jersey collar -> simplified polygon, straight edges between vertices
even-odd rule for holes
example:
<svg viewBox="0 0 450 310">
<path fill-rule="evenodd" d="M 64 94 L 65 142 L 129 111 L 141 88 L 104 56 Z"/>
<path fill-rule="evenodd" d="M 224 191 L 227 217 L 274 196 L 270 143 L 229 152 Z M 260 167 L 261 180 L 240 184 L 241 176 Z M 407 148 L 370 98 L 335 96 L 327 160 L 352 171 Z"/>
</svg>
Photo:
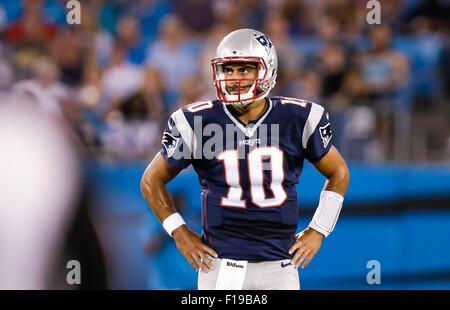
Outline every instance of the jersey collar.
<svg viewBox="0 0 450 310">
<path fill-rule="evenodd" d="M 259 126 L 269 114 L 273 107 L 273 104 L 269 97 L 265 99 L 268 101 L 268 107 L 265 112 L 260 116 L 257 119 L 257 120 L 256 124 L 253 124 L 253 121 L 246 125 L 238 118 L 235 117 L 229 110 L 224 102 L 221 102 L 225 113 L 242 132 L 248 137 L 252 137 L 256 131 Z"/>
</svg>

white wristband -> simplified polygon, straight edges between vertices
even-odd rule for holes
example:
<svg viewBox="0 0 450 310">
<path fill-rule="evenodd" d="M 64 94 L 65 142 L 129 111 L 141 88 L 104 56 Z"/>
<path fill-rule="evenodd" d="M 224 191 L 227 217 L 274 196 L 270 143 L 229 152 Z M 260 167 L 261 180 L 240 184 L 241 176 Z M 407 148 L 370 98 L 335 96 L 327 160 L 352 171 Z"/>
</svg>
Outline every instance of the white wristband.
<svg viewBox="0 0 450 310">
<path fill-rule="evenodd" d="M 308 226 L 321 233 L 326 237 L 332 232 L 335 226 L 341 210 L 344 199 L 342 195 L 332 191 L 323 191 L 321 194 L 319 204 L 315 212 L 312 220 Z"/>
<path fill-rule="evenodd" d="M 184 224 L 185 224 L 185 222 L 179 213 L 174 213 L 172 214 L 166 218 L 164 220 L 162 224 L 167 233 L 172 237 L 172 232 L 179 227 Z"/>
</svg>

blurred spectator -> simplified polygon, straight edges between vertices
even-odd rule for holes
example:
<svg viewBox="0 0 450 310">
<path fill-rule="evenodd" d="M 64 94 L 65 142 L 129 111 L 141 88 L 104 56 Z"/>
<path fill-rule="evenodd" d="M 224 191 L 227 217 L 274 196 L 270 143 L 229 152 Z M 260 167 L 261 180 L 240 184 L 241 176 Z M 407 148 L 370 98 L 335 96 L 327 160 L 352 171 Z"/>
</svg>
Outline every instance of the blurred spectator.
<svg viewBox="0 0 450 310">
<path fill-rule="evenodd" d="M 297 74 L 286 90 L 288 96 L 290 97 L 301 98 L 322 104 L 324 104 L 321 97 L 322 87 L 322 79 L 320 75 L 316 72 L 312 70 L 306 70 Z"/>
<path fill-rule="evenodd" d="M 298 35 L 300 31 L 300 22 L 303 20 L 299 18 L 302 13 L 304 3 L 294 0 L 286 0 L 278 2 L 272 1 L 272 10 L 278 8 L 282 16 L 283 20 L 287 22 L 289 26 L 289 33 L 294 36 Z"/>
<path fill-rule="evenodd" d="M 368 11 L 366 7 L 367 3 L 366 1 L 341 0 L 326 1 L 326 8 L 324 12 L 329 18 L 327 19 L 320 25 L 322 29 L 326 29 L 327 25 L 327 22 L 333 21 L 340 37 L 356 35 L 360 35 L 365 24 L 366 15 Z M 387 6 L 389 4 L 383 4 L 382 7 Z M 397 2 L 394 0 L 390 1 L 390 3 Z"/>
<path fill-rule="evenodd" d="M 161 135 L 160 120 L 152 118 L 152 110 L 155 103 L 152 99 L 145 96 L 142 92 L 138 92 L 131 95 L 120 102 L 113 110 L 108 113 L 106 121 L 109 129 L 103 134 L 102 139 L 105 154 L 108 158 L 112 158 L 129 161 L 136 160 L 148 159 L 155 154 L 160 147 L 160 139 Z"/>
<path fill-rule="evenodd" d="M 361 72 L 368 98 L 373 102 L 373 107 L 377 113 L 377 138 L 384 149 L 382 152 L 389 158 L 393 155 L 392 150 L 392 146 L 401 141 L 405 141 L 405 136 L 400 136 L 408 133 L 408 128 L 400 130 L 394 131 L 394 124 L 400 120 L 395 117 L 400 116 L 394 113 L 396 108 L 400 103 L 404 106 L 410 106 L 404 97 L 402 101 L 395 100 L 400 96 L 402 89 L 407 86 L 409 81 L 409 64 L 405 55 L 391 46 L 392 34 L 391 29 L 385 23 L 380 25 L 374 25 L 370 30 L 370 48 L 359 55 L 357 59 Z M 408 114 L 404 114 L 401 119 L 408 120 Z M 393 140 L 392 138 L 393 133 L 395 135 Z M 404 125 L 408 127 L 409 123 Z"/>
<path fill-rule="evenodd" d="M 331 42 L 333 41 L 336 42 L 342 41 L 342 37 L 340 35 L 342 29 L 339 24 L 338 20 L 332 16 L 324 15 L 316 24 L 317 29 L 317 33 L 321 39 L 324 43 Z"/>
<path fill-rule="evenodd" d="M 197 56 L 187 43 L 187 39 L 184 35 L 185 32 L 181 20 L 177 17 L 173 15 L 169 15 L 164 18 L 160 25 L 160 36 L 158 40 L 154 45 L 150 47 L 146 63 L 149 68 L 159 70 L 163 79 L 166 98 L 165 107 L 166 110 L 171 110 L 174 106 L 179 98 L 181 81 L 186 77 L 197 74 L 198 66 Z"/>
<path fill-rule="evenodd" d="M 373 99 L 378 99 L 387 97 L 392 99 L 396 92 L 406 85 L 408 81 L 409 66 L 408 61 L 404 54 L 391 46 L 392 34 L 391 29 L 386 24 L 373 26 L 370 33 L 371 45 L 369 49 L 359 55 L 358 60 L 368 94 Z"/>
<path fill-rule="evenodd" d="M 101 138 L 105 155 L 109 158 L 125 160 L 133 160 L 144 159 L 155 153 L 160 143 L 160 117 L 162 110 L 161 87 L 161 80 L 157 71 L 150 69 L 144 74 L 143 70 L 125 61 L 125 49 L 122 45 L 116 44 L 114 49 L 111 67 L 104 72 L 101 87 L 102 93 L 109 95 L 109 106 L 105 111 L 106 128 L 101 134 Z"/>
<path fill-rule="evenodd" d="M 41 57 L 34 62 L 32 68 L 34 78 L 29 80 L 22 80 L 13 85 L 13 95 L 21 98 L 20 102 L 29 103 L 35 106 L 40 110 L 57 117 L 62 117 L 61 103 L 69 97 L 69 90 L 61 83 L 58 80 L 60 72 L 56 64 L 49 57 Z"/>
<path fill-rule="evenodd" d="M 82 44 L 83 37 L 81 37 L 79 32 L 73 29 L 64 29 L 58 33 L 50 47 L 51 56 L 58 66 L 61 74 L 60 79 L 61 81 L 69 86 L 74 86 L 79 84 L 81 80 L 83 65 L 83 49 Z"/>
<path fill-rule="evenodd" d="M 109 103 L 101 90 L 101 84 L 102 72 L 95 62 L 89 61 L 83 66 L 83 75 L 81 80 L 81 84 L 77 89 L 73 99 L 70 103 L 64 106 L 64 110 L 66 117 L 83 145 L 83 149 L 88 157 L 97 157 L 100 153 L 100 137 L 106 126 L 101 117 L 107 108 Z"/>
<path fill-rule="evenodd" d="M 267 1 L 251 0 L 247 0 L 243 1 L 238 1 L 242 3 L 240 9 L 240 14 L 242 17 L 244 23 L 243 27 L 247 28 L 256 29 L 262 29 L 264 25 L 264 21 L 268 13 L 270 12 L 267 7 Z"/>
<path fill-rule="evenodd" d="M 271 40 L 276 48 L 279 62 L 278 64 L 277 81 L 277 88 L 276 92 L 280 94 L 284 92 L 285 84 L 293 78 L 297 73 L 302 61 L 301 57 L 294 47 L 289 35 L 289 26 L 287 21 L 283 19 L 282 15 L 278 11 L 273 11 L 268 13 L 266 19 L 265 18 L 264 30 Z"/>
<path fill-rule="evenodd" d="M 199 84 L 199 79 L 196 77 L 186 77 L 186 78 L 182 80 L 180 90 L 180 99 L 175 109 L 198 101 L 202 93 L 201 94 L 201 89 L 204 86 Z"/>
<path fill-rule="evenodd" d="M 99 23 L 102 29 L 112 35 L 115 31 L 117 23 L 120 18 L 121 14 L 127 7 L 126 3 L 120 0 L 111 0 L 107 1 L 102 1 L 102 3 L 98 13 L 98 17 Z"/>
<path fill-rule="evenodd" d="M 20 45 L 31 44 L 44 45 L 50 41 L 54 37 L 57 27 L 51 20 L 46 19 L 44 15 L 42 14 L 43 0 L 26 0 L 24 3 L 23 11 L 19 19 L 13 22 L 5 29 L 4 38 L 8 43 L 16 46 Z"/>
<path fill-rule="evenodd" d="M 367 100 L 366 89 L 359 69 L 355 67 L 349 67 L 344 74 L 342 82 L 340 86 L 334 95 L 330 98 L 332 103 L 330 105 L 334 106 L 335 109 L 340 109 L 342 110 L 350 106 L 355 105 L 361 105 L 366 104 L 370 101 Z"/>
<path fill-rule="evenodd" d="M 211 1 L 207 0 L 175 0 L 175 11 L 182 21 L 189 29 L 195 33 L 199 33 L 206 34 L 211 28 L 215 22 L 213 13 L 213 9 Z"/>
<path fill-rule="evenodd" d="M 102 89 L 107 99 L 111 101 L 111 102 L 123 99 L 125 97 L 129 96 L 138 90 L 143 80 L 143 73 L 141 68 L 130 63 L 126 58 L 126 49 L 122 44 L 118 43 L 113 47 L 110 65 L 104 72 L 102 79 Z"/>
<path fill-rule="evenodd" d="M 342 78 L 342 82 L 336 93 L 329 98 L 328 103 L 329 110 L 334 124 L 333 128 L 334 142 L 344 156 L 350 160 L 363 160 L 378 161 L 382 159 L 382 155 L 381 151 L 377 149 L 378 145 L 375 139 L 376 114 L 372 107 L 367 99 L 365 86 L 358 68 L 350 67 L 345 73 Z"/>
<path fill-rule="evenodd" d="M 345 73 L 341 85 L 336 93 L 330 99 L 328 103 L 330 108 L 330 112 L 334 120 L 333 134 L 335 134 L 335 142 L 344 156 L 350 160 L 363 160 L 378 161 L 382 159 L 382 155 L 375 139 L 376 114 L 367 99 L 365 86 L 360 72 L 357 68 L 350 67 Z"/>
<path fill-rule="evenodd" d="M 139 0 L 128 3 L 129 7 L 127 14 L 136 17 L 140 23 L 140 27 L 142 31 L 143 39 L 146 44 L 152 44 L 156 39 L 158 32 L 158 26 L 164 17 L 169 14 L 173 11 L 172 5 L 172 1 L 166 0 Z"/>
<path fill-rule="evenodd" d="M 0 92 L 6 92 L 11 86 L 14 82 L 15 75 L 13 68 L 6 58 L 5 52 L 3 47 L 1 45 L 0 48 Z"/>
<path fill-rule="evenodd" d="M 81 84 L 78 89 L 77 100 L 82 106 L 90 108 L 97 111 L 101 114 L 107 106 L 108 102 L 104 97 L 104 93 L 102 89 L 102 78 L 103 72 L 95 61 L 90 60 L 85 63 L 83 69 L 83 74 L 81 80 Z"/>
<path fill-rule="evenodd" d="M 231 0 L 226 0 L 222 1 L 218 0 L 213 2 L 213 9 L 214 15 L 218 22 L 218 23 L 222 23 L 227 25 L 231 29 L 236 29 L 245 27 L 245 23 L 243 13 L 242 15 L 243 9 L 243 1 Z"/>
<path fill-rule="evenodd" d="M 159 71 L 154 69 L 148 69 L 145 74 L 145 76 L 141 91 L 143 96 L 148 104 L 149 109 L 148 113 L 148 117 L 152 119 L 161 119 L 161 115 L 164 115 L 164 103 L 162 94 L 163 92 L 163 83 L 161 75 Z"/>
<path fill-rule="evenodd" d="M 450 5 L 448 1 L 436 0 L 418 0 L 419 4 L 411 9 L 405 17 L 405 22 L 413 24 L 414 20 L 415 21 L 423 20 L 422 25 L 426 23 L 431 30 L 435 31 L 439 31 L 444 33 L 450 31 L 450 23 L 448 17 L 450 14 Z"/>
<path fill-rule="evenodd" d="M 356 160 L 360 161 L 364 160 L 371 161 L 378 161 L 382 160 L 384 155 L 382 152 L 386 150 L 381 149 L 374 137 L 376 122 L 376 116 L 372 109 L 366 105 L 360 105 L 356 106 L 353 106 L 348 109 L 345 115 L 345 122 L 343 136 L 342 149 L 344 156 L 350 160 Z"/>
<path fill-rule="evenodd" d="M 0 31 L 4 30 L 3 29 L 7 24 L 7 19 L 8 19 L 6 11 L 0 6 Z"/>
<path fill-rule="evenodd" d="M 328 98 L 337 92 L 342 85 L 347 63 L 346 64 L 347 55 L 343 47 L 337 44 L 329 42 L 325 44 L 319 52 L 318 57 L 318 70 L 320 71 L 323 81 L 322 91 L 322 95 L 324 98 Z"/>
<path fill-rule="evenodd" d="M 131 63 L 138 64 L 142 64 L 145 59 L 145 47 L 141 39 L 141 31 L 140 26 L 138 22 L 134 17 L 130 16 L 126 16 L 121 19 L 117 26 L 116 41 L 121 44 L 127 49 L 127 58 Z"/>
<path fill-rule="evenodd" d="M 29 0 L 24 2 L 24 7 L 23 12 L 19 19 L 8 25 L 4 31 L 3 36 L 5 42 L 15 50 L 14 61 L 20 77 L 26 75 L 26 70 L 36 58 L 41 56 L 46 53 L 49 45 L 54 38 L 57 31 L 57 25 L 43 16 L 42 11 L 43 0 Z"/>
<path fill-rule="evenodd" d="M 104 64 L 111 61 L 112 53 L 114 44 L 120 44 L 125 49 L 126 57 L 125 55 L 127 61 L 135 65 L 141 65 L 145 59 L 146 47 L 141 35 L 141 27 L 138 21 L 135 17 L 129 15 L 121 18 L 117 24 L 114 35 L 106 32 L 99 33 L 96 38 L 96 45 L 98 61 L 103 65 Z"/>
</svg>

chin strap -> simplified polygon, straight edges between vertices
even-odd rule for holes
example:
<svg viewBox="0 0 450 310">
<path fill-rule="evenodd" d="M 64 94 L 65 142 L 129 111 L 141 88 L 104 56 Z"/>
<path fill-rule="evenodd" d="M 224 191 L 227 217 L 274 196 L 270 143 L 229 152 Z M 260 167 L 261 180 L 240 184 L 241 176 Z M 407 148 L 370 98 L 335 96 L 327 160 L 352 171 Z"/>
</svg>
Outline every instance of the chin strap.
<svg viewBox="0 0 450 310">
<path fill-rule="evenodd" d="M 260 97 L 254 98 L 247 100 L 244 99 L 243 101 L 239 102 L 225 102 L 225 104 L 228 104 L 237 107 L 244 107 L 248 105 L 257 100 L 259 100 L 263 99 L 268 96 L 270 90 L 268 91 L 267 91 L 262 95 Z M 232 100 L 237 100 L 238 95 L 229 95 L 227 92 L 225 96 L 226 96 L 227 100 L 234 101 Z M 256 83 L 252 86 L 252 87 L 245 95 L 249 94 L 249 92 L 253 91 L 253 88 Z M 232 96 L 236 97 L 236 99 L 230 99 L 229 96 L 231 97 Z"/>
</svg>

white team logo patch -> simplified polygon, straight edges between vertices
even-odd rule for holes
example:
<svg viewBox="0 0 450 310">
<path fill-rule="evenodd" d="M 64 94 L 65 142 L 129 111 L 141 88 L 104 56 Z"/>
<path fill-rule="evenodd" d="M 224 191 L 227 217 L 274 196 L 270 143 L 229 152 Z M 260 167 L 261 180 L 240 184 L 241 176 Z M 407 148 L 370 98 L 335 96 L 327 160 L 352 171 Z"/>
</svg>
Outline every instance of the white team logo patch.
<svg viewBox="0 0 450 310">
<path fill-rule="evenodd" d="M 179 138 L 175 138 L 174 136 L 167 132 L 164 132 L 162 140 L 162 145 L 165 147 L 168 157 L 171 157 L 174 153 L 178 145 Z"/>
<path fill-rule="evenodd" d="M 324 148 L 326 148 L 330 141 L 332 137 L 332 134 L 331 125 L 329 122 L 328 124 L 324 126 L 319 128 L 321 138 L 322 138 L 324 146 Z"/>
</svg>

